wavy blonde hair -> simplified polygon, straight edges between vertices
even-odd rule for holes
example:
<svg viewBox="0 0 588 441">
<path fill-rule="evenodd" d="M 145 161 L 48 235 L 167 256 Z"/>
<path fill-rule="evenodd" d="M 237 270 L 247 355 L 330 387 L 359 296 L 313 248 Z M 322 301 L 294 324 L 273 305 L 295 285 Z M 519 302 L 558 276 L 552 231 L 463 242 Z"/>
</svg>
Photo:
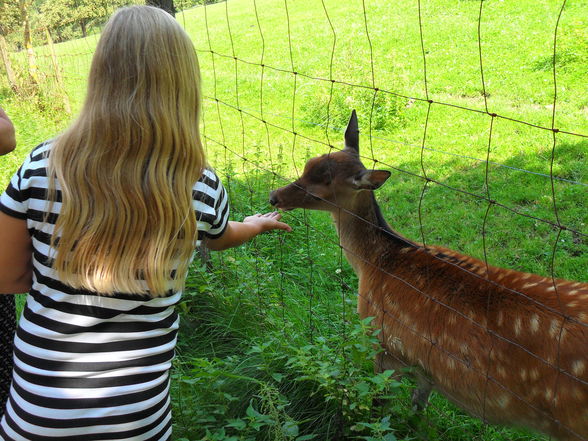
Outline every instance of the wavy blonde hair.
<svg viewBox="0 0 588 441">
<path fill-rule="evenodd" d="M 146 6 L 133 6 L 118 10 L 104 28 L 92 60 L 86 99 L 79 116 L 67 130 L 56 139 L 49 155 L 49 200 L 54 200 L 56 179 L 62 188 L 62 204 L 51 244 L 57 251 L 52 264 L 59 280 L 72 287 L 106 294 L 121 293 L 149 294 L 153 297 L 165 295 L 170 289 L 178 290 L 182 288 L 198 232 L 196 217 L 192 207 L 192 189 L 206 165 L 199 130 L 201 98 L 199 65 L 194 47 L 188 35 L 170 15 L 157 8 Z"/>
</svg>

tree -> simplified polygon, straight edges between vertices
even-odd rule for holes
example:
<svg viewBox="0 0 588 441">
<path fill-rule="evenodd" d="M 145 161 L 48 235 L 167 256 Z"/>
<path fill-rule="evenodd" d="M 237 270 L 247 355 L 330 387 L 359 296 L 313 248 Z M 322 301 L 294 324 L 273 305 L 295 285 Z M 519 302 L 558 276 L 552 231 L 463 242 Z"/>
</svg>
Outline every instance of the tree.
<svg viewBox="0 0 588 441">
<path fill-rule="evenodd" d="M 102 24 L 112 13 L 117 8 L 126 4 L 134 2 L 127 0 L 104 0 L 100 1 L 92 0 L 46 0 L 40 7 L 40 16 L 42 23 L 42 28 L 48 28 L 61 41 L 60 35 L 65 30 L 68 35 L 67 30 L 74 26 L 78 27 L 83 37 L 87 36 L 90 26 Z M 71 31 L 67 37 L 72 38 Z"/>
<path fill-rule="evenodd" d="M 28 55 L 29 73 L 33 85 L 38 86 L 39 84 L 39 72 L 33 47 L 32 40 L 30 13 L 32 5 L 32 0 L 18 0 L 18 6 L 23 29 L 23 42 Z"/>
<path fill-rule="evenodd" d="M 166 11 L 175 17 L 176 10 L 174 4 L 174 0 L 146 0 L 146 4 L 160 8 Z"/>
<path fill-rule="evenodd" d="M 4 65 L 10 87 L 15 91 L 17 88 L 16 76 L 12 67 L 6 36 L 18 28 L 19 22 L 19 10 L 12 4 L 8 5 L 8 1 L 4 0 L 0 2 L 0 56 Z"/>
</svg>

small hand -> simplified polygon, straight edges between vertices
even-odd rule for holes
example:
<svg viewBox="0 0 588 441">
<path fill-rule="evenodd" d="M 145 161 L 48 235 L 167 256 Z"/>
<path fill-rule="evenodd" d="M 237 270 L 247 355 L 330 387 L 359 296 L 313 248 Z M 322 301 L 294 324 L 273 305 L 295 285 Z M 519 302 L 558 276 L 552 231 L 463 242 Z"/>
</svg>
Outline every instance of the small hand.
<svg viewBox="0 0 588 441">
<path fill-rule="evenodd" d="M 288 225 L 286 223 L 280 222 L 282 215 L 278 212 L 271 212 L 269 213 L 261 214 L 257 214 L 250 216 L 246 217 L 243 221 L 243 223 L 248 223 L 257 225 L 261 230 L 261 232 L 264 232 L 276 229 L 288 231 L 292 231 L 292 228 Z"/>
</svg>

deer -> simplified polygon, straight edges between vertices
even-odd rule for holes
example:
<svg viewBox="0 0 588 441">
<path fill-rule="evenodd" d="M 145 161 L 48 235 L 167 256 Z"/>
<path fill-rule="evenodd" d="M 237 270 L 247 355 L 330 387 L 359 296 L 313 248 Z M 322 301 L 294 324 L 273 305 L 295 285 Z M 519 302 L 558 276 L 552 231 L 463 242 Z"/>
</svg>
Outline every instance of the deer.
<svg viewBox="0 0 588 441">
<path fill-rule="evenodd" d="M 473 416 L 487 423 L 524 428 L 546 434 L 560 441 L 588 441 L 588 283 L 576 282 L 491 266 L 486 262 L 440 246 L 425 245 L 402 236 L 386 222 L 374 194 L 391 176 L 391 171 L 365 168 L 360 159 L 358 118 L 354 109 L 344 133 L 345 147 L 308 160 L 298 180 L 270 192 L 269 201 L 275 208 L 285 211 L 300 208 L 330 212 L 345 256 L 359 279 L 357 310 L 360 319 L 371 318 L 381 348 L 374 362 L 376 372 L 392 369 L 398 377 L 410 373 L 416 382 L 411 401 L 417 411 L 423 410 L 433 389 Z"/>
</svg>

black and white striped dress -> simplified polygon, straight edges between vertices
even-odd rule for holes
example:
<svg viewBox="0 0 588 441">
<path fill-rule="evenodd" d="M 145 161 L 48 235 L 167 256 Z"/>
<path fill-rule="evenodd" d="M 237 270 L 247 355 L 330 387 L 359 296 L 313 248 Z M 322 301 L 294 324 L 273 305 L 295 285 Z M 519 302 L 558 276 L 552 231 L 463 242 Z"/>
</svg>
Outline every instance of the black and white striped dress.
<svg viewBox="0 0 588 441">
<path fill-rule="evenodd" d="M 129 295 L 101 296 L 95 293 L 77 291 L 59 282 L 51 268 L 46 265 L 53 223 L 43 224 L 43 214 L 48 208 L 46 201 L 46 154 L 52 144 L 45 143 L 33 150 L 0 198 L 0 210 L 11 216 L 26 220 L 33 243 L 33 284 L 15 336 L 13 381 L 4 416 L 0 425 L 0 440 L 165 440 L 171 437 L 171 416 L 169 392 L 169 371 L 174 354 L 179 320 L 175 307 L 181 296 L 181 292 L 170 292 L 167 297 L 151 298 Z M 194 187 L 194 207 L 197 213 L 199 236 L 218 237 L 224 232 L 228 221 L 228 197 L 215 172 L 206 170 Z M 58 213 L 61 204 L 55 202 L 53 212 Z"/>
</svg>

